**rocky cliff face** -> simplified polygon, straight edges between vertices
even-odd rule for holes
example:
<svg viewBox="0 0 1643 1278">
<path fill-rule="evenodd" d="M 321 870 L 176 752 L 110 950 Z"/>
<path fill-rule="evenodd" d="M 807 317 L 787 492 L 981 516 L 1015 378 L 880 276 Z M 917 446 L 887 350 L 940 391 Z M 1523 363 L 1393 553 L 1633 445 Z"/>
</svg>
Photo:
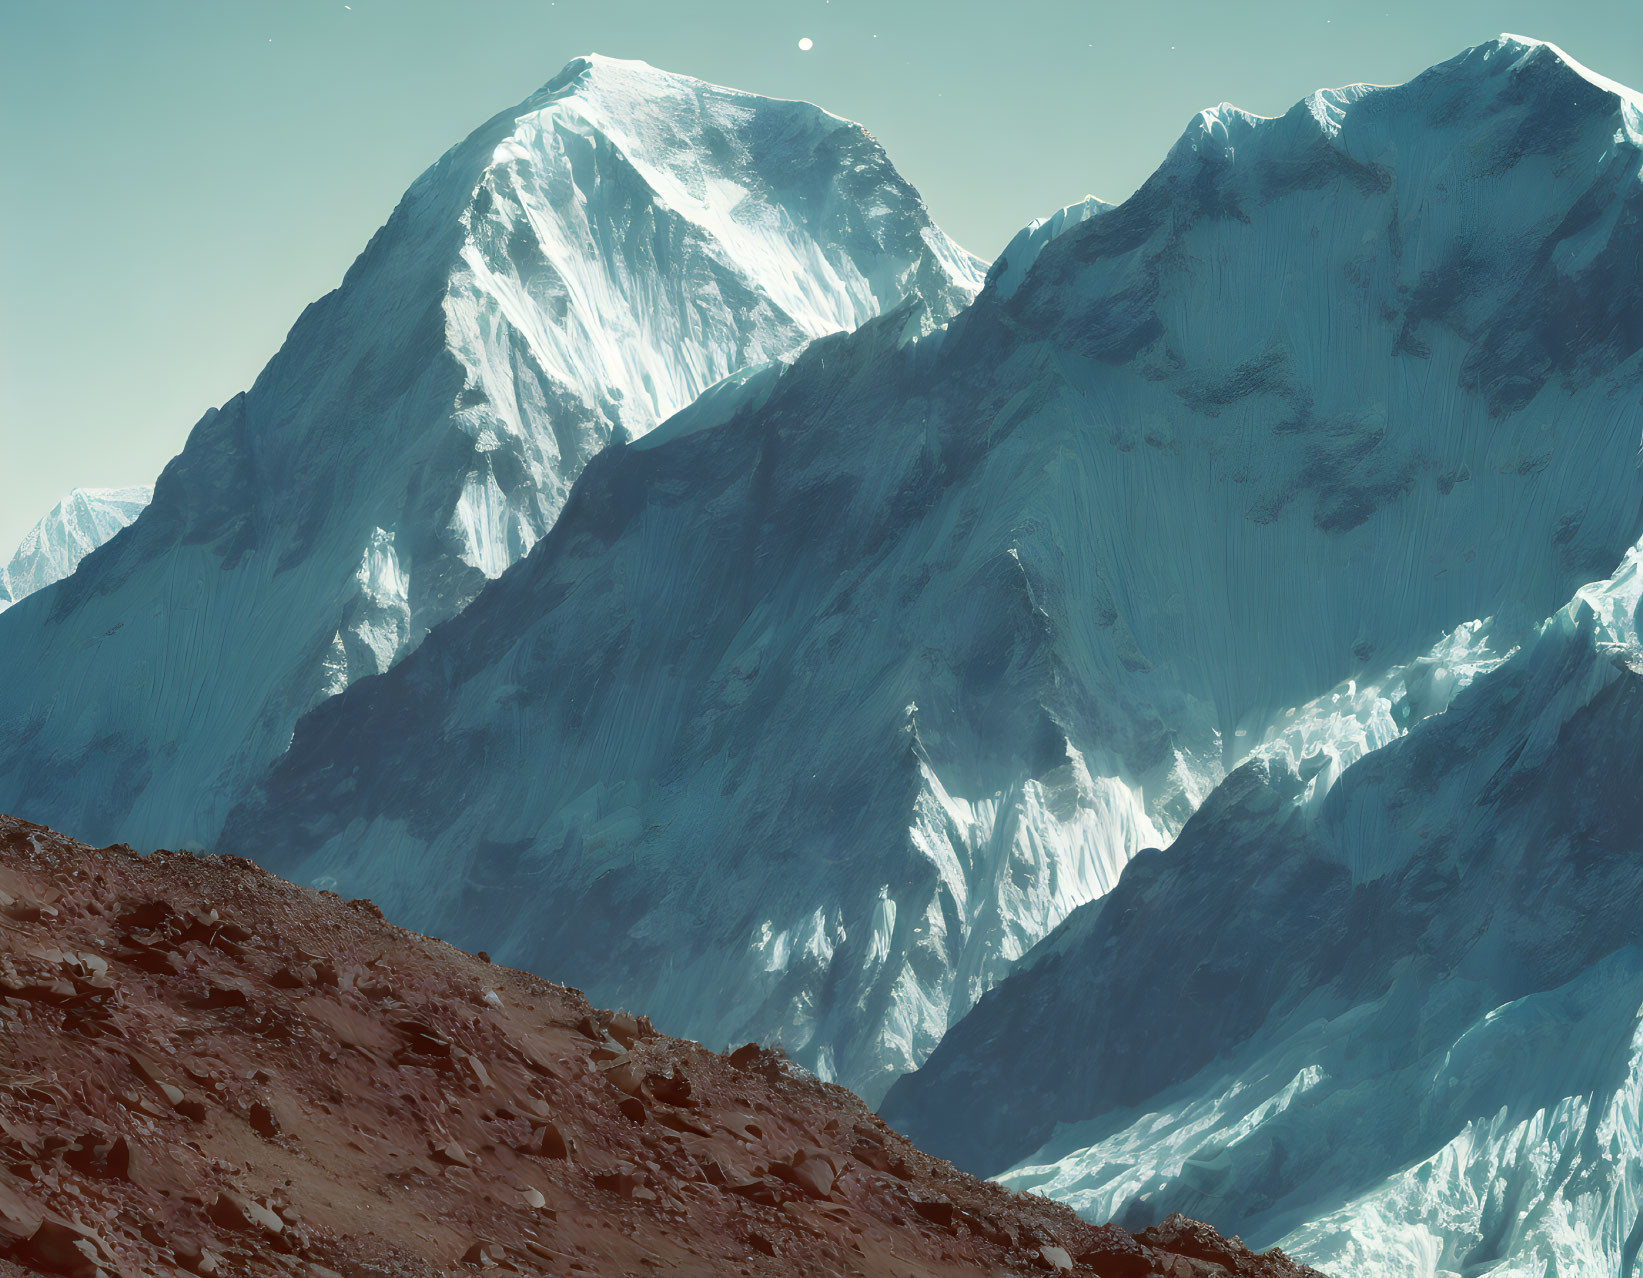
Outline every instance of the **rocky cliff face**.
<svg viewBox="0 0 1643 1278">
<path fill-rule="evenodd" d="M 301 1274 L 308 1278 L 397 1278 L 455 1272 L 936 1275 L 1067 1272 L 1118 1278 L 1304 1278 L 1311 1273 L 1277 1255 L 1258 1257 L 1200 1225 L 1176 1217 L 1138 1235 L 1084 1223 L 1063 1207 L 974 1180 L 912 1148 L 841 1088 L 816 1083 L 775 1054 L 749 1046 L 725 1057 L 654 1032 L 645 1018 L 594 1010 L 581 995 L 386 925 L 372 907 L 285 884 L 241 861 L 87 848 L 27 824 L 0 817 L 0 1025 L 7 1047 L 0 1079 L 0 1272 L 84 1277 L 185 1272 L 227 1278 Z"/>
</svg>

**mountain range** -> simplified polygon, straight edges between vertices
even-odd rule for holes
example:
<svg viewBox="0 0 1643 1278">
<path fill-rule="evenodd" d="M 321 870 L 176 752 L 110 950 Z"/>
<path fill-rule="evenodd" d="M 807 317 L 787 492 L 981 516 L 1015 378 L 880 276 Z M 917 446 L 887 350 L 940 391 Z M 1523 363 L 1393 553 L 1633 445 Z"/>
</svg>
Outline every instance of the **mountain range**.
<svg viewBox="0 0 1643 1278">
<path fill-rule="evenodd" d="M 1343 1275 L 1628 1273 L 1643 1238 L 1638 1076 L 1636 701 L 1643 347 L 1643 100 L 1542 42 L 1503 35 L 1397 86 L 1322 90 L 1270 120 L 1224 105 L 1199 113 L 1147 183 L 1116 207 L 1090 197 L 1025 228 L 987 270 L 950 242 L 866 132 L 807 105 L 756 98 L 610 59 L 581 59 L 424 174 L 336 292 L 309 309 L 251 391 L 203 419 L 137 523 L 1 618 L 0 807 L 85 837 L 232 851 L 305 883 L 373 899 L 414 927 L 570 982 L 708 1044 L 764 1038 L 959 1165 L 1135 1227 L 1179 1209 Z"/>
<path fill-rule="evenodd" d="M 477 942 L 714 1041 L 778 1029 L 795 1059 L 872 1097 L 921 1060 L 982 992 L 1075 907 L 1108 891 L 1132 854 L 1167 842 L 1241 758 L 1343 684 L 1385 685 L 1398 717 L 1379 725 L 1372 708 L 1315 725 L 1307 749 L 1337 766 L 1445 705 L 1454 683 L 1399 697 L 1389 685 L 1441 635 L 1488 617 L 1470 645 L 1501 654 L 1624 552 L 1638 531 L 1637 362 L 1621 349 L 1637 299 L 1615 261 L 1636 261 L 1635 168 L 1611 143 L 1621 106 L 1551 52 L 1502 44 L 1461 58 L 1398 90 L 1321 93 L 1272 122 L 1220 109 L 1199 117 L 1155 177 L 1121 208 L 1062 221 L 1015 284 L 1009 251 L 975 304 L 946 327 L 909 306 L 721 388 L 644 440 L 596 459 L 540 549 L 383 680 L 363 684 L 308 718 L 263 786 L 229 817 L 221 845 L 295 876 L 371 892 L 419 927 Z M 1547 156 L 1524 149 L 1523 126 L 1583 87 L 1591 164 L 1549 183 Z M 1532 386 L 1516 384 L 1523 315 L 1551 313 L 1587 340 L 1553 349 Z"/>
</svg>

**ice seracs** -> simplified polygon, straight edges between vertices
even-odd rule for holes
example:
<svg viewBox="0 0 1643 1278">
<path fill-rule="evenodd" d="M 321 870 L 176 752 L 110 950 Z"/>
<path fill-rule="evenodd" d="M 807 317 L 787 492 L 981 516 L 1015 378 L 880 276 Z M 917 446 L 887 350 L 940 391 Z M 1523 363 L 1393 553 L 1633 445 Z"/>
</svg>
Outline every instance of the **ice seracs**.
<svg viewBox="0 0 1643 1278">
<path fill-rule="evenodd" d="M 245 785 L 287 744 L 300 714 L 363 677 L 384 671 L 541 540 L 586 461 L 614 439 L 639 437 L 716 382 L 894 307 L 912 295 L 945 320 L 980 288 L 982 266 L 935 228 L 920 198 L 862 128 L 805 103 L 762 98 L 627 61 L 578 57 L 534 96 L 485 124 L 419 178 L 334 292 L 308 307 L 251 389 L 204 416 L 160 479 L 147 518 L 69 581 L 13 610 L 0 645 L 0 809 L 50 822 L 91 840 L 207 847 Z"/>
<path fill-rule="evenodd" d="M 114 488 L 75 488 L 26 533 L 8 562 L 0 567 L 0 611 L 38 590 L 71 574 L 80 561 L 133 521 L 150 502 L 153 490 L 147 485 Z"/>
<path fill-rule="evenodd" d="M 1124 205 L 1026 232 L 1019 279 L 1006 261 L 972 306 L 946 325 L 915 302 L 724 383 L 646 440 L 598 456 L 538 546 L 381 680 L 353 688 L 300 723 L 288 752 L 226 825 L 224 845 L 300 878 L 372 895 L 416 925 L 566 978 L 704 1042 L 774 1036 L 804 1065 L 875 1096 L 927 1056 L 974 1003 L 1057 925 L 1128 879 L 1131 857 L 1171 842 L 1213 791 L 1229 803 L 1254 769 L 1297 778 L 1292 791 L 1250 791 L 1302 820 L 1411 729 L 1449 710 L 1582 584 L 1606 573 L 1637 535 L 1639 422 L 1638 155 L 1614 140 L 1629 105 L 1547 52 L 1500 42 L 1466 53 L 1401 87 L 1325 93 L 1270 121 L 1223 110 L 1195 121 L 1152 179 Z M 1048 1138 L 1052 1123 L 993 1095 L 928 1140 L 1003 1167 Z M 1192 955 L 1201 939 L 1162 929 L 1154 944 Z M 1222 971 L 1212 965 L 1194 988 L 1213 1003 Z M 1006 1158 L 994 1124 L 1021 1127 Z M 1154 1058 L 1127 1086 L 1158 1085 Z"/>
</svg>

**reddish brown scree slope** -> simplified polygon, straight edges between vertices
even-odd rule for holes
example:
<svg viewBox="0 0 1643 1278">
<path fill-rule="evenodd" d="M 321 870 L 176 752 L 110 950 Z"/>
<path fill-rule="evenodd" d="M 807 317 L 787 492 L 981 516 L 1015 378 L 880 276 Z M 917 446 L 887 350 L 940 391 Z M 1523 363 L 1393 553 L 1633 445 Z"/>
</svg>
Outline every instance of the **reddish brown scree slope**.
<svg viewBox="0 0 1643 1278">
<path fill-rule="evenodd" d="M 401 1276 L 457 1272 L 926 1275 L 1035 1272 L 1296 1278 L 1308 1272 L 1275 1254 L 1260 1258 L 1179 1217 L 1139 1237 L 1089 1225 L 1044 1199 L 1013 1195 L 918 1153 L 845 1090 L 799 1076 L 777 1056 L 748 1047 L 726 1057 L 654 1033 L 644 1019 L 595 1011 L 581 995 L 384 924 L 374 908 L 297 888 L 238 860 L 89 849 L 39 827 L 0 817 L 0 1274 Z"/>
</svg>

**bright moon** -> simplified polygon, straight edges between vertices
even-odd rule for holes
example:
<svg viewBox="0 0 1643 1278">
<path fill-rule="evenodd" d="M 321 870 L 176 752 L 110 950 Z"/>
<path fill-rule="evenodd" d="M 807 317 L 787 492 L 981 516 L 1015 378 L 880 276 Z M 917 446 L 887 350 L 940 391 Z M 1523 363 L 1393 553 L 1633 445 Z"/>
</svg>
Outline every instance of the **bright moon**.
<svg viewBox="0 0 1643 1278">
<path fill-rule="evenodd" d="M 810 51 L 813 47 L 813 42 L 811 38 L 807 37 L 801 37 L 798 42 L 798 48 L 802 51 Z"/>
</svg>

